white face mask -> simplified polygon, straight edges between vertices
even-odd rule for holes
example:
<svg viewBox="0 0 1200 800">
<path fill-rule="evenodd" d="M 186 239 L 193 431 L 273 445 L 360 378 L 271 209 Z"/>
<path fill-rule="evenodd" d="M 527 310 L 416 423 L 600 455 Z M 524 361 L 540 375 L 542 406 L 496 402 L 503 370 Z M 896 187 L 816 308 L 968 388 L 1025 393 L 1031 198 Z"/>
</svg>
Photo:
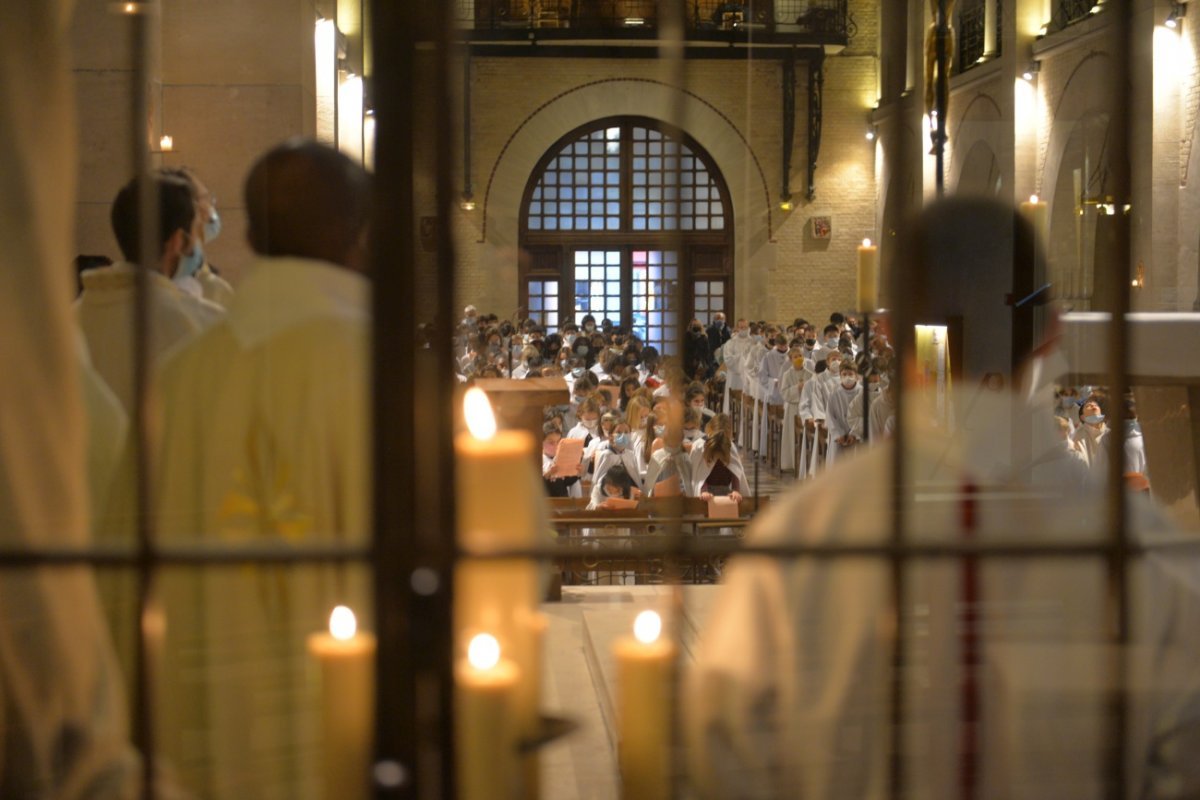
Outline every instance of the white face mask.
<svg viewBox="0 0 1200 800">
<path fill-rule="evenodd" d="M 847 389 L 852 389 L 857 386 L 858 380 L 856 377 L 842 377 L 841 382 L 842 386 Z"/>
<path fill-rule="evenodd" d="M 828 370 L 833 374 L 837 374 L 840 369 L 840 360 L 835 360 L 828 363 Z"/>
<path fill-rule="evenodd" d="M 581 419 L 580 422 L 587 430 L 591 431 L 595 431 L 599 424 L 599 420 L 587 420 Z"/>
<path fill-rule="evenodd" d="M 691 430 L 685 430 L 683 432 L 683 438 L 687 441 L 693 441 L 703 437 L 703 433 L 699 429 Z"/>
</svg>

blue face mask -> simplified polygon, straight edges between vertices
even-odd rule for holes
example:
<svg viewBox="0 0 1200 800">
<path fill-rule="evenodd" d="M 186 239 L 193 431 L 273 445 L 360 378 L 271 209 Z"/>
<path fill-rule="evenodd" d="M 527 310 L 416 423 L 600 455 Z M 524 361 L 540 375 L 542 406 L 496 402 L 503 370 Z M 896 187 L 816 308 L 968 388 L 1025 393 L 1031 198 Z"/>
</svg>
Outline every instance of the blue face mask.
<svg viewBox="0 0 1200 800">
<path fill-rule="evenodd" d="M 629 447 L 629 435 L 624 433 L 615 436 L 611 442 L 616 449 L 623 450 Z"/>
<path fill-rule="evenodd" d="M 1105 418 L 1105 416 L 1101 414 L 1096 415 L 1088 415 L 1083 418 L 1085 423 L 1090 424 L 1099 424 L 1103 422 Z"/>
<path fill-rule="evenodd" d="M 193 240 L 193 245 L 191 251 L 182 255 L 172 279 L 178 281 L 193 276 L 200 268 L 204 261 L 204 255 L 202 245 L 199 241 Z"/>
<path fill-rule="evenodd" d="M 219 215 L 214 207 L 209 218 L 205 223 L 204 228 L 204 239 L 205 243 L 211 243 L 221 233 L 221 220 Z"/>
</svg>

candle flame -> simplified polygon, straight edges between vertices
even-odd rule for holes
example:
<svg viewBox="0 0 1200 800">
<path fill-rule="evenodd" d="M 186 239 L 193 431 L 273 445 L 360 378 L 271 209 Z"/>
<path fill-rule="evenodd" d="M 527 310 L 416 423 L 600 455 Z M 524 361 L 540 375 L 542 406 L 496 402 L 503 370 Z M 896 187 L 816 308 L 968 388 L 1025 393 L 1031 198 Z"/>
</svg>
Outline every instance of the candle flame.
<svg viewBox="0 0 1200 800">
<path fill-rule="evenodd" d="M 485 633 L 477 635 L 471 640 L 468 646 L 468 661 L 472 667 L 478 670 L 490 670 L 498 664 L 500 659 L 500 646 L 498 641 L 494 636 Z"/>
<path fill-rule="evenodd" d="M 168 135 L 163 135 L 160 140 L 160 149 L 165 152 L 170 152 L 173 148 L 173 138 Z"/>
<path fill-rule="evenodd" d="M 1039 202 L 1039 198 L 1037 194 L 1032 194 L 1029 199 L 1030 204 L 1036 204 Z"/>
<path fill-rule="evenodd" d="M 862 246 L 865 247 L 870 247 L 872 244 L 872 240 L 869 238 L 864 238 L 862 242 Z"/>
<path fill-rule="evenodd" d="M 467 426 L 474 438 L 482 440 L 489 440 L 495 436 L 497 428 L 491 405 L 485 392 L 477 387 L 473 387 L 467 390 L 464 399 L 464 414 Z"/>
<path fill-rule="evenodd" d="M 346 641 L 354 637 L 357 629 L 356 618 L 352 610 L 345 606 L 339 605 L 331 612 L 329 620 L 329 627 L 331 635 L 339 641 Z"/>
<path fill-rule="evenodd" d="M 640 613 L 634 621 L 634 635 L 637 640 L 645 644 L 650 644 L 658 640 L 662 630 L 662 621 L 660 615 L 656 612 L 649 609 Z"/>
</svg>

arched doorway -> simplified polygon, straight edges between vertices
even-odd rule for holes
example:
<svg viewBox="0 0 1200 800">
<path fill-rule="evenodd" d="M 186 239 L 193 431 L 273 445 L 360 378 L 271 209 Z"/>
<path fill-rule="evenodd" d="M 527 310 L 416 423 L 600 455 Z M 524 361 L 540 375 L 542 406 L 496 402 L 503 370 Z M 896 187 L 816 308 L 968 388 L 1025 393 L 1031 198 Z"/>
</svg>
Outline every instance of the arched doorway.
<svg viewBox="0 0 1200 800">
<path fill-rule="evenodd" d="M 570 319 L 578 323 L 587 314 L 626 327 L 665 354 L 675 352 L 679 326 L 694 315 L 706 322 L 713 313 L 733 308 L 732 209 L 728 190 L 711 157 L 686 134 L 659 121 L 642 117 L 614 117 L 593 121 L 566 134 L 546 152 L 531 175 L 523 195 L 520 218 L 520 245 L 529 258 L 521 260 L 519 300 L 530 316 L 551 331 Z M 675 308 L 676 289 L 681 286 L 684 306 Z"/>
</svg>

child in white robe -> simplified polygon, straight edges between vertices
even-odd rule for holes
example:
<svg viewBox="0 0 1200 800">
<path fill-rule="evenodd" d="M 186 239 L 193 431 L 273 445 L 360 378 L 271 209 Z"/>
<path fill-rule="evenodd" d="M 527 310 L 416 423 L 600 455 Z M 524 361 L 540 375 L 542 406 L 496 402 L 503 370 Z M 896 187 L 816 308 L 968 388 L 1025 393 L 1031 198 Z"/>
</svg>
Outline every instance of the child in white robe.
<svg viewBox="0 0 1200 800">
<path fill-rule="evenodd" d="M 842 362 L 839 385 L 830 392 L 827 402 L 827 418 L 828 436 L 827 465 L 832 465 L 840 454 L 846 453 L 863 439 L 862 422 L 862 395 L 863 389 L 859 384 L 857 369 L 851 360 L 847 359 Z"/>
</svg>

